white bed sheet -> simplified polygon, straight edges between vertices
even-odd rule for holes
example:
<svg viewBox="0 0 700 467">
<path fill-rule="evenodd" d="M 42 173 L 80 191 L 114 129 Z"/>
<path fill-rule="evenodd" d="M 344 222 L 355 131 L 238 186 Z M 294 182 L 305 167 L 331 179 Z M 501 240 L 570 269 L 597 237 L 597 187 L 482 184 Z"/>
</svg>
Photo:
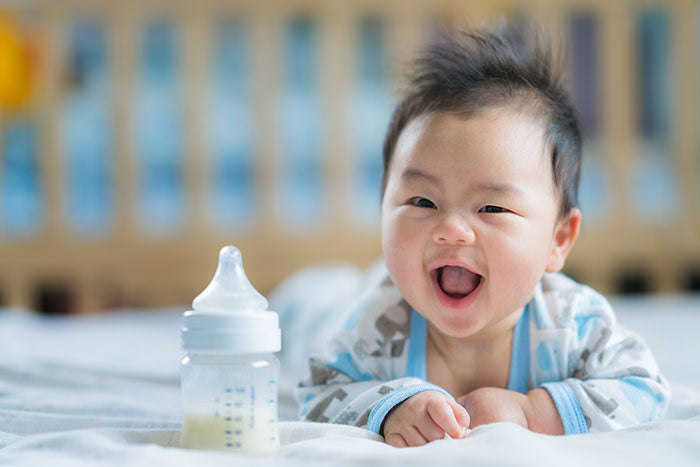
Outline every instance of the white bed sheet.
<svg viewBox="0 0 700 467">
<path fill-rule="evenodd" d="M 614 433 L 561 437 L 540 436 L 511 424 L 501 423 L 478 428 L 467 439 L 440 441 L 418 448 L 398 450 L 385 445 L 378 436 L 355 427 L 285 421 L 281 423 L 282 450 L 271 458 L 179 449 L 180 407 L 179 370 L 179 329 L 182 309 L 143 312 L 128 311 L 96 316 L 46 318 L 20 311 L 0 311 L 0 465 L 27 466 L 98 465 L 102 466 L 145 465 L 193 466 L 264 465 L 297 466 L 322 465 L 434 465 L 438 464 L 507 465 L 700 465 L 700 367 L 696 360 L 700 346 L 695 336 L 700 328 L 700 297 L 664 297 L 644 300 L 614 299 L 621 321 L 646 336 L 666 374 L 672 380 L 674 395 L 671 411 L 666 420 Z M 335 299 L 352 296 L 367 278 L 347 266 L 308 270 L 277 290 L 270 301 L 279 308 L 285 328 L 280 416 L 289 421 L 293 416 L 292 386 L 305 364 L 303 354 L 309 350 L 308 341 L 299 334 L 327 330 L 342 320 L 343 310 L 330 315 L 327 311 Z M 306 285 L 321 278 L 329 284 L 334 281 L 332 296 L 301 294 Z"/>
</svg>

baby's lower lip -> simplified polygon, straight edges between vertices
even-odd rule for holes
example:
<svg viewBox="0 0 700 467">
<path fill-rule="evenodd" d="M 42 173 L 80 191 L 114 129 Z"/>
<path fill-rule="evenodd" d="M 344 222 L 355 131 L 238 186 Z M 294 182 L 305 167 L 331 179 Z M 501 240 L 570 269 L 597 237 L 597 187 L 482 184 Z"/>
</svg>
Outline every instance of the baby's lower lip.
<svg viewBox="0 0 700 467">
<path fill-rule="evenodd" d="M 449 296 L 443 291 L 438 282 L 435 271 L 431 274 L 431 278 L 437 297 L 441 304 L 447 308 L 456 309 L 464 309 L 470 306 L 477 297 L 485 280 L 483 276 L 480 277 L 479 283 L 476 288 L 464 297 L 457 298 Z"/>
</svg>

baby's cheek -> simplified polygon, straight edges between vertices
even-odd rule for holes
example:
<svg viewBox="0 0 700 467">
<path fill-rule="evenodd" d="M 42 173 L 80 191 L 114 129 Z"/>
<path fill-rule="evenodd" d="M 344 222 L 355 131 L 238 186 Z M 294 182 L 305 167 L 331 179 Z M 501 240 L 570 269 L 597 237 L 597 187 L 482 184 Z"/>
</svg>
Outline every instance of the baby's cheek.
<svg viewBox="0 0 700 467">
<path fill-rule="evenodd" d="M 403 268 L 401 259 L 401 255 L 395 250 L 393 242 L 384 242 L 383 247 L 383 255 L 385 263 L 390 274 L 392 278 L 396 281 L 399 277 Z"/>
<path fill-rule="evenodd" d="M 391 258 L 385 258 L 388 270 L 392 280 L 404 297 L 406 293 L 410 293 L 415 282 L 414 272 L 415 268 L 411 268 L 410 261 L 400 255 L 396 255 Z"/>
<path fill-rule="evenodd" d="M 500 300 L 506 301 L 513 307 L 518 307 L 522 306 L 530 300 L 535 287 L 540 280 L 544 271 L 544 264 L 538 259 L 538 255 L 530 254 L 533 252 L 524 252 L 522 246 L 520 251 L 507 256 L 497 269 L 493 270 L 491 278 L 496 280 L 495 282 L 501 285 L 496 292 L 500 295 Z"/>
<path fill-rule="evenodd" d="M 403 235 L 400 230 L 395 229 L 392 231 L 387 231 L 383 237 L 383 254 L 385 262 L 390 274 L 396 285 L 400 282 L 410 281 L 411 272 L 421 265 L 415 263 L 420 256 L 420 252 L 416 251 L 416 247 L 411 241 L 410 236 Z"/>
<path fill-rule="evenodd" d="M 403 297 L 414 307 L 421 303 L 422 290 L 425 288 L 420 276 L 423 270 L 422 264 L 416 262 L 415 255 L 403 254 L 394 250 L 393 253 L 385 254 L 384 256 L 386 265 L 393 283 L 397 288 Z"/>
</svg>

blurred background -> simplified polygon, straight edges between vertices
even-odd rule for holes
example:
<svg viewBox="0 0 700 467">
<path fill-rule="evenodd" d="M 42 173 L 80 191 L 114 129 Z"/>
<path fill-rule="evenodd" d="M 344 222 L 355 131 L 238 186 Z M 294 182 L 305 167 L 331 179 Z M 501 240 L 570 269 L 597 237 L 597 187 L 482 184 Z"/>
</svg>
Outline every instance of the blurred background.
<svg viewBox="0 0 700 467">
<path fill-rule="evenodd" d="M 383 136 L 402 84 L 406 64 L 439 27 L 533 25 L 553 39 L 584 127 L 586 142 L 580 198 L 584 215 L 583 230 L 565 272 L 605 293 L 698 293 L 700 286 L 700 1 L 507 0 L 490 2 L 395 0 L 290 0 L 169 2 L 64 0 L 0 7 L 0 306 L 25 307 L 44 313 L 92 313 L 120 307 L 153 307 L 189 303 L 212 278 L 220 246 L 233 243 L 241 249 L 249 279 L 264 293 L 308 263 L 348 261 L 364 268 L 379 257 L 379 195 Z"/>
</svg>

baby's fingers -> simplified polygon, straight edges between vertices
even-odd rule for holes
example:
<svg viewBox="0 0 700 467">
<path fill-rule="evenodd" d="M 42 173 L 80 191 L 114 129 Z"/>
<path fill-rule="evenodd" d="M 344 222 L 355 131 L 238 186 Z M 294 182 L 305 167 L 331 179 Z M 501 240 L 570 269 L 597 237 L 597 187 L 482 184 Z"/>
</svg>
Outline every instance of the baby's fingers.
<svg viewBox="0 0 700 467">
<path fill-rule="evenodd" d="M 452 438 L 459 438 L 463 437 L 463 430 L 458 421 L 452 406 L 445 400 L 434 400 L 427 404 L 427 409 L 428 413 L 434 422 Z"/>
<path fill-rule="evenodd" d="M 458 402 L 450 400 L 448 402 L 452 408 L 458 423 L 465 431 L 470 426 L 471 422 L 471 418 L 468 412 L 464 406 Z"/>
<path fill-rule="evenodd" d="M 427 416 L 423 417 L 416 421 L 416 426 L 425 439 L 429 442 L 436 441 L 434 440 L 444 439 L 445 435 L 445 431 L 441 427 L 436 424 L 430 416 L 426 415 Z"/>
<path fill-rule="evenodd" d="M 407 442 L 408 446 L 413 447 L 422 446 L 428 443 L 428 441 L 418 429 L 418 428 L 412 425 L 408 425 L 402 432 L 402 435 Z"/>
<path fill-rule="evenodd" d="M 409 446 L 403 436 L 399 433 L 394 432 L 386 435 L 385 439 L 386 443 L 394 447 L 407 447 Z"/>
</svg>

